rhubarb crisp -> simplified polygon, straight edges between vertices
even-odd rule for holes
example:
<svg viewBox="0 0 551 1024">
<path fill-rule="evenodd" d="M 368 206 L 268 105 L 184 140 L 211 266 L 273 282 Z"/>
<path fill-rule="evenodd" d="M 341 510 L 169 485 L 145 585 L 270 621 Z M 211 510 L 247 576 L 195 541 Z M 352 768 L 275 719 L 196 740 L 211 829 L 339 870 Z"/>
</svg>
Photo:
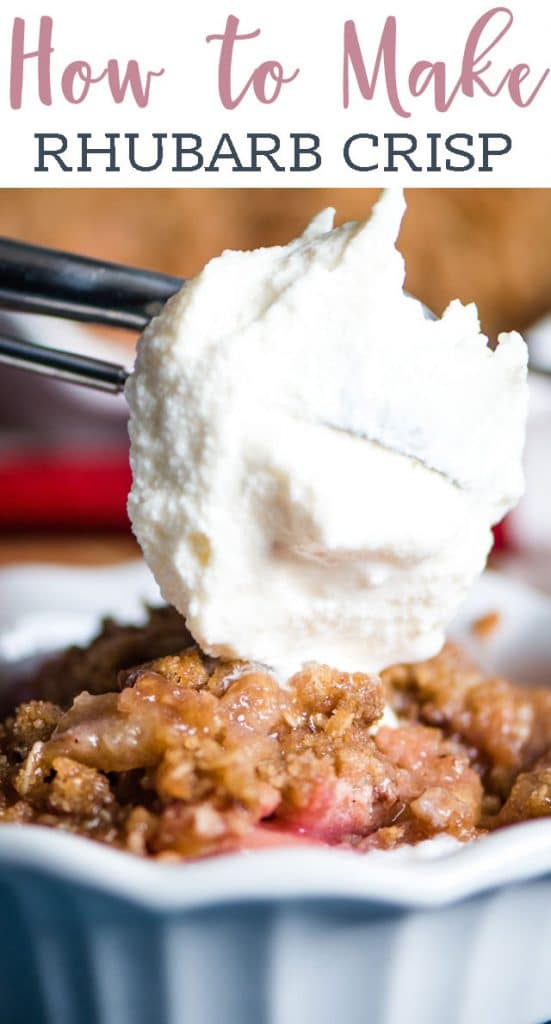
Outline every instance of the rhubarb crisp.
<svg viewBox="0 0 551 1024">
<path fill-rule="evenodd" d="M 17 685 L 19 704 L 8 711 L 1 727 L 1 821 L 40 824 L 82 834 L 137 854 L 165 858 L 194 858 L 220 852 L 286 845 L 321 843 L 365 851 L 416 842 L 445 832 L 463 841 L 503 825 L 551 814 L 551 690 L 521 689 L 501 679 L 486 677 L 450 644 L 432 661 L 389 668 L 380 677 L 338 672 L 317 664 L 304 668 L 283 689 L 263 667 L 241 662 L 224 662 L 206 657 L 193 643 L 178 613 L 166 608 L 152 611 L 145 627 L 121 627 L 109 620 L 88 648 L 73 648 L 43 665 L 35 677 Z"/>
</svg>

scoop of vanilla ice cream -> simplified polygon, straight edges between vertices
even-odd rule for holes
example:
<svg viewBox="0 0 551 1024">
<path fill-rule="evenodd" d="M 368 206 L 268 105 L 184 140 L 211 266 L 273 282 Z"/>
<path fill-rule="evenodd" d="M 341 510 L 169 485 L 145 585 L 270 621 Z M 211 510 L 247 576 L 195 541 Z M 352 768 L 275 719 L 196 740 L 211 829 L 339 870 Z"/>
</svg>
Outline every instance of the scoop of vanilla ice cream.
<svg viewBox="0 0 551 1024">
<path fill-rule="evenodd" d="M 491 526 L 517 501 L 522 489 L 521 461 L 527 400 L 526 348 L 518 333 L 502 335 L 494 352 L 481 333 L 475 306 L 453 302 L 439 321 L 426 320 L 421 304 L 403 294 L 404 262 L 394 245 L 406 204 L 400 191 L 384 193 L 368 221 L 333 228 L 333 210 L 318 214 L 301 237 L 288 245 L 247 252 L 224 251 L 170 301 L 140 338 L 136 367 L 128 385 L 133 484 L 128 507 L 135 532 L 165 598 L 182 612 L 196 641 L 210 654 L 248 659 L 270 665 L 284 680 L 305 662 L 318 661 L 349 671 L 377 671 L 391 663 L 429 658 L 442 646 L 444 630 L 471 582 L 482 571 L 491 543 Z"/>
</svg>

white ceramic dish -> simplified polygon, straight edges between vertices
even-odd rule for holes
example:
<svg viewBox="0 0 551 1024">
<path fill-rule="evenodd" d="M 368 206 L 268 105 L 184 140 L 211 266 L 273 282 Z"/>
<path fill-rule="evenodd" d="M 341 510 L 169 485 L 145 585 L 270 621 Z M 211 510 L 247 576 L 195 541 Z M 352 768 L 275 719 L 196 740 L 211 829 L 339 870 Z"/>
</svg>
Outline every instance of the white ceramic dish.
<svg viewBox="0 0 551 1024">
<path fill-rule="evenodd" d="M 515 827 L 464 847 L 446 838 L 401 851 L 360 856 L 335 850 L 284 850 L 223 857 L 181 867 L 144 862 L 78 838 L 28 826 L 3 826 L 0 836 L 0 1024 L 242 1024 L 357 1024 L 541 1024 L 551 1018 L 551 820 Z M 115 614 L 123 620 L 139 620 L 144 602 L 159 600 L 156 587 L 141 563 L 109 569 L 73 570 L 34 566 L 0 572 L 0 661 L 4 667 L 74 640 L 84 643 L 95 630 L 100 614 Z M 551 599 L 507 579 L 488 573 L 473 591 L 453 630 L 486 666 L 532 682 L 551 682 Z M 488 641 L 476 641 L 468 629 L 473 617 L 498 610 L 503 624 Z"/>
</svg>

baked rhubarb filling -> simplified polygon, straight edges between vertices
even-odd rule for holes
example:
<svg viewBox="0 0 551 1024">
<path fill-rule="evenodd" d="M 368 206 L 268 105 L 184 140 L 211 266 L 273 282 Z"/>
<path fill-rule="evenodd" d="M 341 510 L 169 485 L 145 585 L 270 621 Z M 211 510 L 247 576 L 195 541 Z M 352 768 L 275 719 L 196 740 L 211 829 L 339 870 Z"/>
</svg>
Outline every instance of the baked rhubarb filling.
<svg viewBox="0 0 551 1024">
<path fill-rule="evenodd" d="M 164 609 L 153 612 L 146 627 L 119 627 L 109 621 L 88 648 L 74 648 L 45 665 L 25 688 L 28 698 L 5 717 L 1 731 L 1 821 L 45 825 L 84 835 L 140 855 L 161 858 L 189 858 L 271 846 L 316 843 L 365 851 L 417 842 L 445 832 L 463 841 L 503 825 L 551 813 L 551 691 L 522 688 L 484 675 L 450 644 L 436 658 L 417 664 L 392 667 L 378 676 L 340 672 L 315 664 L 305 667 L 282 688 L 267 670 L 249 663 L 208 658 L 193 644 L 178 613 Z M 396 717 L 388 724 L 390 706 Z"/>
</svg>

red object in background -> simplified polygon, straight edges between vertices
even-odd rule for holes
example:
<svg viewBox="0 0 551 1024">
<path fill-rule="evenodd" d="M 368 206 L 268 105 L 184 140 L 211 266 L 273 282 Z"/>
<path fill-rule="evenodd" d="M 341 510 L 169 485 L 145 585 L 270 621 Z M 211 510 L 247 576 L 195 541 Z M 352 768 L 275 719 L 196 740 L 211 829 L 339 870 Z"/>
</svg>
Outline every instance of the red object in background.
<svg viewBox="0 0 551 1024">
<path fill-rule="evenodd" d="M 507 517 L 499 523 L 493 528 L 494 540 L 494 551 L 502 551 L 511 547 L 511 542 L 510 531 L 508 527 L 508 519 Z"/>
<path fill-rule="evenodd" d="M 107 457 L 104 453 L 73 454 L 67 453 L 26 455 L 19 457 L 3 457 L 0 463 L 0 528 L 70 528 L 129 529 L 126 503 L 131 481 L 127 450 L 123 450 Z"/>
</svg>

